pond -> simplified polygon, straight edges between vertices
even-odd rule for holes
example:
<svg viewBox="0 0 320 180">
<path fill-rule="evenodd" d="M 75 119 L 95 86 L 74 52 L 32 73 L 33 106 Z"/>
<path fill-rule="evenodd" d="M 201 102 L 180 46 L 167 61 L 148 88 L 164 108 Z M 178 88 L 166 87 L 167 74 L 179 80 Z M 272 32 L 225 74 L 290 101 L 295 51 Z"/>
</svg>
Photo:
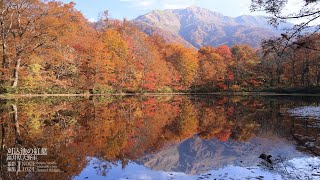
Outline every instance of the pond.
<svg viewBox="0 0 320 180">
<path fill-rule="evenodd" d="M 192 96 L 152 96 L 143 95 L 139 96 L 115 96 L 67 97 L 48 97 L 5 99 L 0 100 L 1 160 L 1 179 L 160 179 L 304 179 L 320 179 L 320 114 L 318 110 L 320 103 L 320 97 L 304 96 L 261 96 L 257 95 L 235 96 L 212 95 Z"/>
</svg>

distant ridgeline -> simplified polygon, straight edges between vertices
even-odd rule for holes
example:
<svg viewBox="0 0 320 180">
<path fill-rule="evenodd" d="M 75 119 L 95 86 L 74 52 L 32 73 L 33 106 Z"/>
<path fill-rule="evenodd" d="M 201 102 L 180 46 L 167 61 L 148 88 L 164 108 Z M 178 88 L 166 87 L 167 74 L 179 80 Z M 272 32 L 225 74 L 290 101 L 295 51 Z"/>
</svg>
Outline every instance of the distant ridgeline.
<svg viewBox="0 0 320 180">
<path fill-rule="evenodd" d="M 280 53 L 274 48 L 267 52 L 256 49 L 261 39 L 270 37 L 281 33 L 268 25 L 266 19 L 262 17 L 244 16 L 232 18 L 203 9 L 197 8 L 189 8 L 181 10 L 154 11 L 131 21 L 110 20 L 106 16 L 96 23 L 91 23 L 78 11 L 74 7 L 73 3 L 68 4 L 27 0 L 22 7 L 20 1 L 12 1 L 3 3 L 4 10 L 0 19 L 2 26 L 0 74 L 1 86 L 1 93 L 102 93 L 125 92 L 202 92 L 225 91 L 255 91 L 270 88 L 299 88 L 319 86 L 320 78 L 319 51 L 304 48 L 288 49 Z M 319 34 L 314 34 L 309 37 L 301 37 L 301 41 L 306 42 L 308 38 L 313 38 L 312 44 L 307 47 L 319 47 Z M 283 27 L 293 26 L 284 23 Z"/>
<path fill-rule="evenodd" d="M 281 23 L 278 28 L 275 28 L 269 24 L 268 19 L 263 16 L 255 16 L 245 15 L 234 18 L 222 15 L 222 14 L 198 7 L 190 7 L 185 9 L 165 10 L 163 11 L 157 10 L 141 16 L 133 20 L 140 28 L 142 30 L 148 34 L 160 34 L 171 43 L 178 42 L 188 47 L 194 47 L 199 48 L 203 46 L 215 46 L 226 45 L 231 46 L 237 44 L 247 44 L 256 47 L 260 47 L 261 40 L 280 35 L 281 32 L 285 29 L 292 28 L 294 25 L 290 23 Z"/>
</svg>

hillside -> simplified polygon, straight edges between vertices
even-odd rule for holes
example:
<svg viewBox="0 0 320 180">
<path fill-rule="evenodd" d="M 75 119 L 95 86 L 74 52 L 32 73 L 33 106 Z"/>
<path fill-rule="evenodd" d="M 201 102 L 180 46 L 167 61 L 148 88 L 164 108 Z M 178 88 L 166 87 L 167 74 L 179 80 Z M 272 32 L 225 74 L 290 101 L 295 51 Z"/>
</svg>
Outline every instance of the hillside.
<svg viewBox="0 0 320 180">
<path fill-rule="evenodd" d="M 162 11 L 156 10 L 141 16 L 133 20 L 142 30 L 148 34 L 158 34 L 164 37 L 169 42 L 181 43 L 188 47 L 191 45 L 197 48 L 208 45 L 215 46 L 226 44 L 227 45 L 242 44 L 248 44 L 257 47 L 260 45 L 261 40 L 277 35 L 281 32 L 268 24 L 268 20 L 262 16 L 253 16 L 245 15 L 233 18 L 203 8 L 195 7 L 190 7 L 185 9 L 165 10 Z M 293 26 L 289 23 L 286 23 L 280 26 L 280 30 L 282 28 Z"/>
</svg>

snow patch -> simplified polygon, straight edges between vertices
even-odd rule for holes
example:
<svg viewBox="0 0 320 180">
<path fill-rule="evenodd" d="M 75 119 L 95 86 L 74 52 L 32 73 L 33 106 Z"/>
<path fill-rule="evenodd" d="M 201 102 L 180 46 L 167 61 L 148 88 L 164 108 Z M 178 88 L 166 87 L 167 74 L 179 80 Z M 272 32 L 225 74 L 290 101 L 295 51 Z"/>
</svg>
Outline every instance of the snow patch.
<svg viewBox="0 0 320 180">
<path fill-rule="evenodd" d="M 320 161 L 319 157 L 310 157 L 308 158 L 295 158 L 291 160 L 284 162 L 282 167 L 278 167 L 276 170 L 278 174 L 281 174 L 284 179 L 320 179 Z"/>
<path fill-rule="evenodd" d="M 302 157 L 289 160 L 283 161 L 279 164 L 275 164 L 272 169 L 264 168 L 260 166 L 244 167 L 236 166 L 232 165 L 228 166 L 218 169 L 209 171 L 209 172 L 197 175 L 190 175 L 180 172 L 170 172 L 158 171 L 150 169 L 132 162 L 124 169 L 121 168 L 121 164 L 111 166 L 104 176 L 99 175 L 93 167 L 94 166 L 91 161 L 86 169 L 78 175 L 71 179 L 88 179 L 103 180 L 107 179 L 130 180 L 196 180 L 203 179 L 201 180 L 222 179 L 232 179 L 236 180 L 249 179 L 272 179 L 276 180 L 289 179 L 308 179 L 315 180 L 320 179 L 320 157 Z"/>
<path fill-rule="evenodd" d="M 303 107 L 295 108 L 288 111 L 288 113 L 292 116 L 298 117 L 301 118 L 313 118 L 319 120 L 320 120 L 320 106 L 305 106 Z"/>
</svg>

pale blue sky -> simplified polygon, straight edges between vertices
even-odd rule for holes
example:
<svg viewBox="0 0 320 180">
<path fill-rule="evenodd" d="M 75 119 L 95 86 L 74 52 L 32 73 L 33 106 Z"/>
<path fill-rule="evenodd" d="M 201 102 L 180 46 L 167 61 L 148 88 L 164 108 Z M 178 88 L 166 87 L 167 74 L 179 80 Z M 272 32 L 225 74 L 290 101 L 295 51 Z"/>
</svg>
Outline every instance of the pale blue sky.
<svg viewBox="0 0 320 180">
<path fill-rule="evenodd" d="M 112 18 L 121 19 L 125 18 L 132 19 L 156 9 L 174 9 L 183 8 L 191 6 L 197 6 L 205 8 L 216 11 L 228 16 L 237 16 L 245 14 L 250 14 L 249 8 L 251 0 L 73 0 L 76 4 L 76 8 L 82 12 L 89 20 L 97 19 L 99 13 L 105 10 L 108 10 L 110 15 Z M 71 2 L 71 0 L 62 0 L 62 2 Z"/>
<path fill-rule="evenodd" d="M 240 15 L 251 14 L 250 10 L 250 6 L 251 0 L 73 0 L 76 4 L 76 8 L 82 12 L 90 21 L 96 20 L 99 13 L 105 11 L 103 10 L 108 10 L 111 18 L 121 19 L 126 18 L 130 20 L 144 14 L 156 9 L 174 9 L 183 8 L 191 6 L 197 6 L 209 9 L 214 11 L 219 12 L 227 16 L 235 17 Z M 71 0 L 62 0 L 64 3 L 71 2 Z M 296 5 L 295 4 L 291 4 L 290 8 Z M 257 16 L 257 13 L 253 14 Z"/>
</svg>

